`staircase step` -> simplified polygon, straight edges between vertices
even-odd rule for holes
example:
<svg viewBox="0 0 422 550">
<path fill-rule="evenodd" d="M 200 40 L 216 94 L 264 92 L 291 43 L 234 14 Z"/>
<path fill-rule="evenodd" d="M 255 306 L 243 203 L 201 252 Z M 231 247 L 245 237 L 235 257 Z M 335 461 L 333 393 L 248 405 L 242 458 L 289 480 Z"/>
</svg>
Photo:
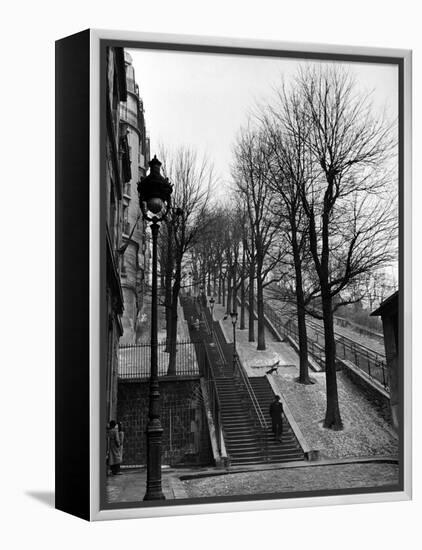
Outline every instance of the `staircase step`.
<svg viewBox="0 0 422 550">
<path fill-rule="evenodd" d="M 234 451 L 229 451 L 229 455 L 231 459 L 242 460 L 261 459 L 261 461 L 263 457 L 262 452 L 258 450 L 254 452 L 252 451 L 246 451 L 248 452 L 242 451 L 238 452 Z"/>
<path fill-rule="evenodd" d="M 234 424 L 237 425 L 242 425 L 246 427 L 248 427 L 252 430 L 254 426 L 249 419 L 241 418 L 226 418 L 222 420 L 223 426 L 223 427 Z"/>
</svg>

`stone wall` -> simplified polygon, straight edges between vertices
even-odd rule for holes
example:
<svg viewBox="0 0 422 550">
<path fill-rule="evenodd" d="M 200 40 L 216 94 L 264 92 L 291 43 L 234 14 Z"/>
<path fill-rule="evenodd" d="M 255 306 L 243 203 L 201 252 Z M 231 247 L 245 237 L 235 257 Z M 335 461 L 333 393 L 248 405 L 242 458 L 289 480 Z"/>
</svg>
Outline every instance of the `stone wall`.
<svg viewBox="0 0 422 550">
<path fill-rule="evenodd" d="M 373 405 L 374 407 L 386 421 L 392 424 L 390 401 L 389 397 L 387 396 L 387 392 L 379 390 L 368 381 L 346 365 L 342 363 L 342 371 L 361 391 Z"/>
<path fill-rule="evenodd" d="M 212 464 L 212 453 L 200 386 L 199 379 L 169 379 L 160 382 L 161 406 L 161 420 L 163 428 L 163 447 L 162 464 L 168 464 L 172 466 L 186 464 L 207 465 Z M 138 465 L 146 463 L 146 429 L 148 417 L 149 391 L 148 381 L 119 381 L 118 392 L 117 420 L 123 423 L 125 434 L 123 458 L 123 465 Z"/>
</svg>

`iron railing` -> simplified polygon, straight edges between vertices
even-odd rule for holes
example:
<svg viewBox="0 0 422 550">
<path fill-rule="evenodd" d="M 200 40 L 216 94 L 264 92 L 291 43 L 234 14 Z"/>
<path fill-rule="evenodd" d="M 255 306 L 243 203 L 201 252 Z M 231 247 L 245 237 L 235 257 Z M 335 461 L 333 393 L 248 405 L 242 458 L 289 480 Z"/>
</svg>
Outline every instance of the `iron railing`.
<svg viewBox="0 0 422 550">
<path fill-rule="evenodd" d="M 144 344 L 124 345 L 119 348 L 119 360 L 118 377 L 121 379 L 138 379 L 149 378 L 150 372 L 151 344 Z M 200 376 L 204 359 L 204 347 L 203 343 L 188 342 L 177 342 L 176 365 L 176 376 Z M 163 376 L 167 375 L 169 356 L 168 349 L 165 341 L 158 344 L 158 372 L 159 376 Z"/>
<path fill-rule="evenodd" d="M 224 436 L 223 427 L 221 416 L 221 407 L 213 371 L 211 367 L 211 363 L 206 348 L 204 348 L 203 365 L 203 374 L 207 388 L 211 413 L 214 423 L 218 449 L 220 455 L 221 457 L 222 445 L 222 440 Z"/>
<path fill-rule="evenodd" d="M 369 377 L 381 383 L 386 390 L 389 390 L 387 365 L 386 365 L 384 356 L 369 347 L 359 343 L 348 337 L 343 335 L 336 334 L 335 338 L 336 344 L 336 357 L 350 362 L 366 373 Z M 311 322 L 310 326 L 314 333 L 317 343 L 322 346 L 324 342 L 323 328 L 316 323 Z"/>
<path fill-rule="evenodd" d="M 335 333 L 336 353 L 337 358 L 349 361 L 355 365 L 358 369 L 366 373 L 369 377 L 382 385 L 389 392 L 388 372 L 384 356 L 369 347 L 359 343 L 348 337 Z M 324 337 L 323 328 L 316 323 L 308 320 L 307 324 L 315 334 L 315 338 L 311 338 L 308 333 L 307 340 L 309 353 L 323 368 L 325 364 Z M 265 315 L 272 324 L 279 334 L 287 335 L 294 339 L 298 342 L 298 327 L 296 323 L 291 320 L 284 322 L 269 304 L 265 302 Z"/>
<path fill-rule="evenodd" d="M 325 368 L 325 352 L 324 347 L 317 342 L 313 341 L 308 335 L 307 340 L 307 346 L 308 352 L 313 358 L 323 368 Z M 294 340 L 298 343 L 299 338 L 298 334 L 298 328 L 297 324 L 292 321 L 288 321 L 288 322 L 281 326 L 281 333 L 284 333 L 285 336 L 288 336 Z M 279 328 L 276 330 L 280 330 Z"/>
<path fill-rule="evenodd" d="M 252 420 L 254 420 L 264 458 L 268 460 L 269 457 L 268 452 L 268 441 L 267 437 L 268 431 L 268 425 L 264 413 L 263 413 L 247 375 L 237 355 L 234 360 L 234 369 L 233 376 L 246 394 L 249 402 L 252 403 Z M 248 410 L 251 414 L 251 409 Z"/>
<path fill-rule="evenodd" d="M 267 422 L 251 385 L 248 377 L 245 372 L 243 367 L 240 362 L 238 357 L 236 356 L 234 363 L 234 377 L 238 379 L 244 387 L 252 403 L 252 405 L 261 428 L 267 430 L 268 427 Z"/>
</svg>

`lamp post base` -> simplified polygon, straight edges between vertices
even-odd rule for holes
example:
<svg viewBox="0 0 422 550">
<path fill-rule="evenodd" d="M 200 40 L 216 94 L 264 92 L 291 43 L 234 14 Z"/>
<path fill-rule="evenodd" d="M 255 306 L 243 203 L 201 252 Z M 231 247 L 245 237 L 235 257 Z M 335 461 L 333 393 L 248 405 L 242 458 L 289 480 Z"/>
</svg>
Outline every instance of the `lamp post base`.
<svg viewBox="0 0 422 550">
<path fill-rule="evenodd" d="M 161 488 L 160 489 L 148 491 L 145 495 L 143 499 L 144 501 L 157 500 L 166 500 Z"/>
<path fill-rule="evenodd" d="M 147 430 L 147 486 L 146 493 L 143 500 L 165 500 L 165 497 L 162 491 L 161 468 L 161 460 L 162 438 L 163 430 L 159 418 L 155 418 L 148 423 Z"/>
</svg>

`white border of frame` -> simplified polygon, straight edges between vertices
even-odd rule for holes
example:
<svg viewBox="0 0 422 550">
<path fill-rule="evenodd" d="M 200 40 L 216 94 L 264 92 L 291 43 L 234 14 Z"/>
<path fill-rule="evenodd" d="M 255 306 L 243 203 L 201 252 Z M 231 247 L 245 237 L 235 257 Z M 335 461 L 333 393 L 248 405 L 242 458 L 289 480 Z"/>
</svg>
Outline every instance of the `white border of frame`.
<svg viewBox="0 0 422 550">
<path fill-rule="evenodd" d="M 335 45 L 237 39 L 231 38 L 116 31 L 91 29 L 90 34 L 90 267 L 90 485 L 90 520 L 103 520 L 174 516 L 178 515 L 263 510 L 314 506 L 411 500 L 412 474 L 412 398 L 411 345 L 412 341 L 411 238 L 411 166 L 412 158 L 411 141 L 412 129 L 411 90 L 412 86 L 411 71 L 412 50 L 340 46 Z M 404 490 L 398 492 L 309 497 L 220 503 L 177 505 L 143 508 L 126 508 L 107 510 L 100 510 L 100 471 L 98 459 L 98 451 L 100 444 L 100 379 L 99 375 L 100 323 L 100 216 L 98 207 L 100 199 L 100 150 L 99 146 L 100 114 L 99 88 L 100 84 L 100 39 L 128 41 L 144 41 L 165 43 L 281 50 L 335 54 L 400 57 L 404 60 L 404 127 L 403 138 L 404 166 L 403 207 L 404 277 L 400 284 L 404 299 L 404 335 L 403 350 L 404 372 L 404 405 L 403 409 L 404 437 Z"/>
</svg>

